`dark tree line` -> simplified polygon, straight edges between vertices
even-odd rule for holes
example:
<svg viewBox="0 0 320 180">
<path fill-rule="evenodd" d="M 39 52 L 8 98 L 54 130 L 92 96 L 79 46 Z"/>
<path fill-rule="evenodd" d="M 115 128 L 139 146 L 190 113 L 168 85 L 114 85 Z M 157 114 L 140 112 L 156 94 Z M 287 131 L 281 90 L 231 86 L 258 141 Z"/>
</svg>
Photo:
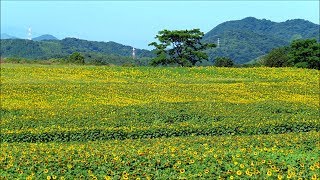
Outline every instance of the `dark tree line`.
<svg viewBox="0 0 320 180">
<path fill-rule="evenodd" d="M 264 57 L 262 58 L 262 62 L 265 66 L 274 67 L 289 67 L 293 66 L 298 67 L 316 69 L 320 69 L 320 43 L 319 43 L 314 39 L 307 39 L 303 40 L 299 39 L 301 40 L 295 40 L 289 45 L 291 46 L 282 47 L 274 49 L 268 54 Z"/>
</svg>

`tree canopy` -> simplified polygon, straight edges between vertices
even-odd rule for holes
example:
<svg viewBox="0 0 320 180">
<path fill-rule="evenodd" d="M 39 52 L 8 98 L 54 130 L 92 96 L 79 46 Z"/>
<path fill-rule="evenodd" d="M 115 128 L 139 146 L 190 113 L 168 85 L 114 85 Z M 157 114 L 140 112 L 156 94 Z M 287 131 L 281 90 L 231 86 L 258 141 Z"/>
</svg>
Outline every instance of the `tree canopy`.
<svg viewBox="0 0 320 180">
<path fill-rule="evenodd" d="M 290 50 L 288 55 L 290 59 L 289 62 L 290 63 L 294 65 L 297 64 L 305 63 L 307 68 L 309 68 L 320 69 L 320 43 L 319 43 L 314 39 L 308 39 L 304 40 L 296 40 L 292 42 L 290 46 Z"/>
<path fill-rule="evenodd" d="M 266 66 L 273 67 L 277 67 L 292 66 L 305 68 L 320 69 L 320 43 L 317 42 L 316 39 L 298 39 L 300 40 L 295 40 L 288 46 L 283 47 L 274 49 L 268 54 L 262 58 L 262 63 Z"/>
<path fill-rule="evenodd" d="M 83 55 L 78 52 L 75 52 L 69 56 L 68 61 L 68 62 L 80 64 L 84 64 L 85 63 L 84 59 L 85 59 Z"/>
<path fill-rule="evenodd" d="M 153 46 L 157 49 L 155 50 L 157 57 L 152 60 L 152 65 L 161 65 L 176 64 L 180 66 L 194 66 L 198 62 L 202 63 L 202 60 L 208 60 L 208 55 L 204 52 L 207 48 L 211 48 L 216 46 L 215 44 L 203 43 L 201 40 L 204 35 L 205 34 L 198 29 L 194 29 L 190 30 L 172 30 L 174 31 L 165 30 L 159 31 L 159 33 L 156 37 L 160 43 L 154 42 L 150 43 L 149 46 Z"/>
<path fill-rule="evenodd" d="M 265 66 L 272 67 L 280 67 L 289 66 L 289 58 L 287 54 L 288 54 L 289 48 L 287 47 L 279 47 L 281 48 L 276 48 L 274 49 L 268 54 L 263 58 L 263 63 Z"/>
<path fill-rule="evenodd" d="M 215 59 L 214 64 L 215 66 L 220 67 L 230 67 L 234 66 L 234 64 L 233 60 L 229 59 L 231 58 L 225 57 L 219 57 Z"/>
</svg>

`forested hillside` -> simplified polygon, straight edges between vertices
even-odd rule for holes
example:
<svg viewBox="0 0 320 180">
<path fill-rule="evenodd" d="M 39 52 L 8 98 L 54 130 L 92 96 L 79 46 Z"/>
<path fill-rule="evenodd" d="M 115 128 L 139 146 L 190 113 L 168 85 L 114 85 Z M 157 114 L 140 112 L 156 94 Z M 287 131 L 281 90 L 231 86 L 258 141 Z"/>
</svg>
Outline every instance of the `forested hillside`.
<svg viewBox="0 0 320 180">
<path fill-rule="evenodd" d="M 217 43 L 219 37 L 220 42 L 220 47 L 209 51 L 210 59 L 213 60 L 217 57 L 224 56 L 231 58 L 237 63 L 245 63 L 269 52 L 274 48 L 286 45 L 289 45 L 292 40 L 299 39 L 316 38 L 319 42 L 319 25 L 301 19 L 287 20 L 287 21 L 278 23 L 263 19 L 262 20 L 251 17 L 248 17 L 241 20 L 223 22 L 204 35 L 204 41 L 213 43 Z"/>
<path fill-rule="evenodd" d="M 80 52 L 86 55 L 93 54 L 103 56 L 103 55 L 126 56 L 131 56 L 132 52 L 132 47 L 113 42 L 102 42 L 90 41 L 73 38 L 67 38 L 60 40 L 53 40 L 37 41 L 21 39 L 6 39 L 1 40 L 1 57 L 20 57 L 34 59 L 45 59 L 54 58 L 65 57 L 75 52 Z M 136 57 L 152 57 L 153 54 L 147 50 L 136 49 Z"/>
</svg>

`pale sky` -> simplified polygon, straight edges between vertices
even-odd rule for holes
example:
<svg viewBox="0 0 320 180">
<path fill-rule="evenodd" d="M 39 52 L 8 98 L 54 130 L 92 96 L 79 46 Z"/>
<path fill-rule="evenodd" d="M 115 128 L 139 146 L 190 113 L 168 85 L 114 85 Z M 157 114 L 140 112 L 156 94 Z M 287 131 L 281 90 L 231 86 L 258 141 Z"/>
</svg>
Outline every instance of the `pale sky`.
<svg viewBox="0 0 320 180">
<path fill-rule="evenodd" d="M 249 16 L 279 22 L 297 18 L 304 19 L 319 24 L 319 1 L 203 1 L 97 1 L 1 1 L 1 33 L 5 33 L 22 38 L 27 38 L 27 31 L 30 26 L 32 29 L 32 33 L 34 37 L 44 34 L 50 34 L 55 36 L 60 39 L 67 37 L 76 37 L 82 39 L 101 41 L 113 41 L 138 48 L 152 49 L 146 45 L 153 41 L 157 32 L 163 29 L 188 29 L 197 28 L 206 33 L 219 24 L 226 21 L 235 20 L 239 20 Z"/>
</svg>

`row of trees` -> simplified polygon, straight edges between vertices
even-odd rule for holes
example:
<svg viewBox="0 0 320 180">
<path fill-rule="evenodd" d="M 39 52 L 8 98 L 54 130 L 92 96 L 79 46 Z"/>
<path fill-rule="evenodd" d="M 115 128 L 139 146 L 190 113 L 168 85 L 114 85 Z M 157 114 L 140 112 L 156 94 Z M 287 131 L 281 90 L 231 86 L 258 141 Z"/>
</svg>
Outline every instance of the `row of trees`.
<svg viewBox="0 0 320 180">
<path fill-rule="evenodd" d="M 152 42 L 150 45 L 156 46 L 156 51 L 157 57 L 152 60 L 151 65 L 162 65 L 175 64 L 181 66 L 194 66 L 198 63 L 208 59 L 207 55 L 204 51 L 205 49 L 215 47 L 215 44 L 201 43 L 201 39 L 204 34 L 198 29 L 193 30 L 175 31 L 167 31 L 169 30 L 160 31 L 156 37 L 161 43 Z M 273 49 L 270 53 L 263 57 L 261 61 L 263 65 L 270 67 L 279 67 L 294 66 L 298 67 L 319 69 L 320 65 L 320 44 L 315 40 L 307 39 L 305 40 L 296 40 L 291 43 L 290 46 Z M 67 63 L 85 64 L 85 56 L 76 51 L 67 58 Z M 219 57 L 215 59 L 214 65 L 220 67 L 230 67 L 234 66 L 234 62 L 230 58 L 224 57 Z M 89 58 L 94 59 L 93 64 L 104 64 L 103 57 L 93 57 L 89 54 Z"/>
<path fill-rule="evenodd" d="M 76 52 L 72 54 L 66 59 L 66 62 L 70 63 L 79 64 L 85 64 L 85 56 L 78 52 Z M 219 57 L 215 59 L 214 66 L 221 67 L 232 67 L 235 65 L 233 61 L 229 58 L 225 57 Z M 98 58 L 91 62 L 91 64 L 101 65 L 105 65 L 102 59 L 100 58 Z M 156 65 L 154 64 L 158 64 L 154 62 L 156 61 L 152 61 L 151 64 Z M 156 59 L 157 62 L 159 62 L 159 59 Z M 184 64 L 180 64 L 181 66 L 186 65 Z M 166 64 L 163 62 L 161 62 L 161 64 Z M 194 65 L 196 64 L 192 64 L 192 62 L 191 61 L 191 64 Z M 181 62 L 184 63 L 186 62 Z M 178 62 L 177 64 L 179 64 Z M 133 63 L 132 65 L 134 65 Z"/>
<path fill-rule="evenodd" d="M 320 69 L 320 43 L 319 43 L 314 39 L 299 39 L 301 40 L 296 40 L 291 43 L 290 46 L 282 47 L 273 49 L 270 53 L 265 56 L 261 58 L 261 63 L 266 66 L 273 67 L 288 67 L 292 66 L 305 68 Z"/>
<path fill-rule="evenodd" d="M 99 53 L 83 53 L 75 52 L 70 55 L 71 56 L 66 57 L 64 61 L 67 63 L 79 64 L 83 64 L 102 65 L 112 65 L 131 66 L 145 66 L 149 65 L 151 58 L 138 58 L 132 59 L 134 58 L 126 56 L 110 55 L 103 55 Z"/>
<path fill-rule="evenodd" d="M 169 65 L 171 64 L 181 66 L 194 66 L 198 63 L 200 63 L 204 60 L 208 60 L 208 56 L 204 51 L 210 48 L 216 47 L 216 44 L 204 43 L 201 40 L 204 35 L 205 34 L 198 29 L 194 29 L 190 30 L 176 30 L 172 31 L 166 30 L 160 31 L 156 37 L 159 42 L 153 42 L 148 45 L 154 46 L 157 57 L 153 59 L 151 65 Z M 282 67 L 291 66 L 307 68 L 320 69 L 320 44 L 314 39 L 301 40 L 295 40 L 287 47 L 282 47 L 274 49 L 260 60 L 260 63 L 265 66 L 274 67 Z M 224 57 L 219 57 L 214 60 L 214 65 L 220 67 L 230 67 L 234 66 L 234 62 L 230 58 Z"/>
<path fill-rule="evenodd" d="M 24 57 L 9 57 L 1 58 L 1 62 L 8 63 L 34 64 L 76 64 L 97 65 L 120 66 L 147 66 L 150 64 L 151 58 L 137 58 L 133 59 L 132 57 L 115 55 L 111 54 L 110 55 L 106 55 L 99 53 L 87 53 L 73 52 L 72 54 L 46 59 L 22 58 Z"/>
</svg>

